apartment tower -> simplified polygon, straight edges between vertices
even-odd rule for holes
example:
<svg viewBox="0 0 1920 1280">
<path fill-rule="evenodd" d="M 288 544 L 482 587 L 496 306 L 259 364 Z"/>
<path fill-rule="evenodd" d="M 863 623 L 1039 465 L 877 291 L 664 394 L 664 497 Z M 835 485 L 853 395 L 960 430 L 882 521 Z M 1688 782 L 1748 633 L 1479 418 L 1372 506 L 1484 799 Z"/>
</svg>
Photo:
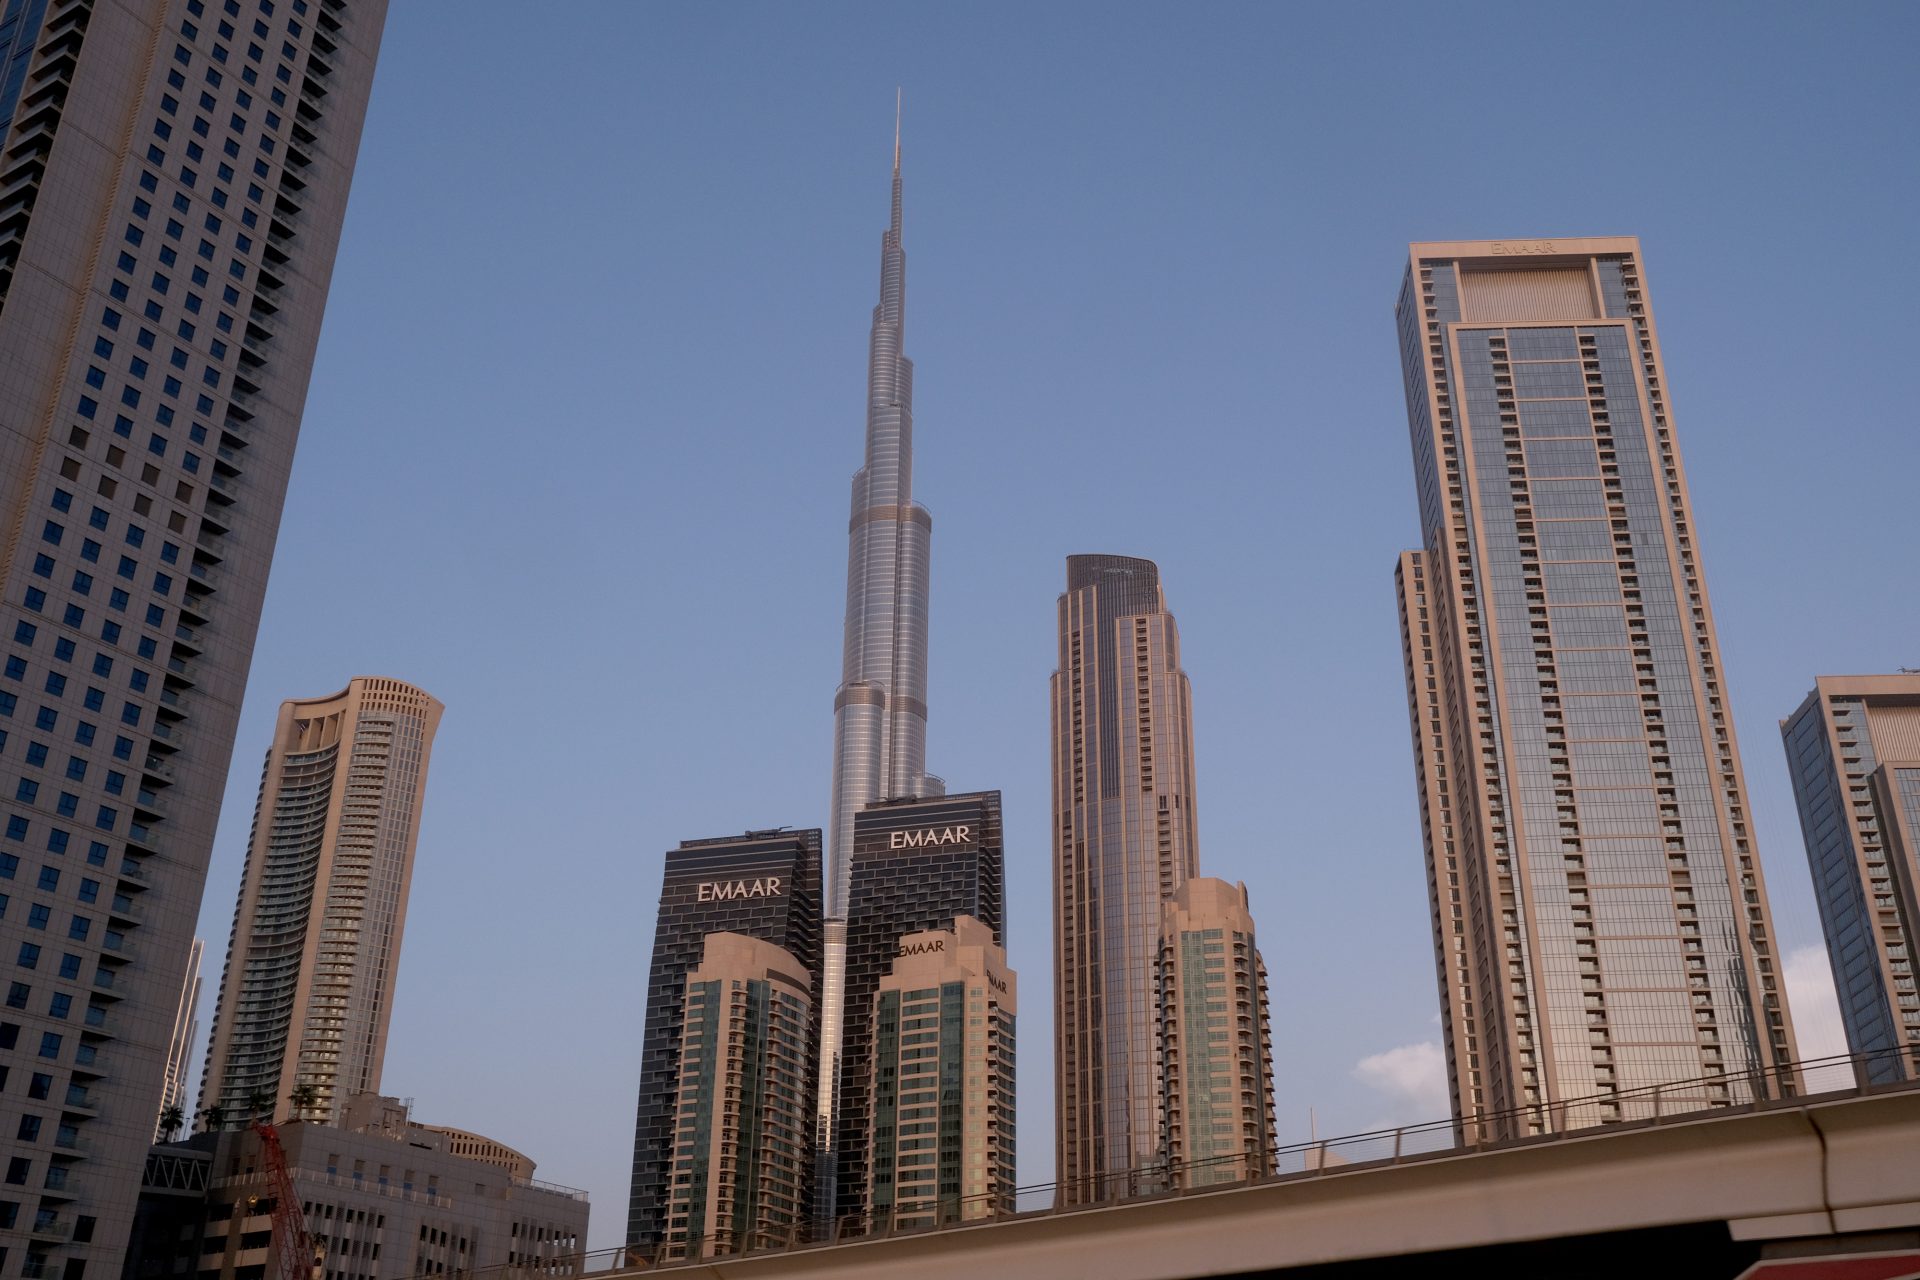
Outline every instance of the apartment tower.
<svg viewBox="0 0 1920 1280">
<path fill-rule="evenodd" d="M 940 779 L 925 772 L 927 657 L 931 516 L 912 496 L 912 363 L 904 354 L 905 257 L 902 245 L 902 191 L 897 103 L 889 227 L 882 236 L 880 296 L 871 318 L 864 460 L 852 481 L 842 679 L 835 696 L 834 764 L 827 850 L 827 912 L 816 1133 L 819 1172 L 816 1213 L 823 1225 L 834 1218 L 835 1111 L 841 1059 L 847 910 L 855 815 L 862 806 L 881 799 L 938 795 L 945 789 Z"/>
<path fill-rule="evenodd" d="M 1401 555 L 1397 579 L 1449 1075 L 1455 1114 L 1466 1137 L 1519 1136 L 1653 1114 L 1655 1085 L 1663 1112 L 1740 1103 L 1793 1086 L 1794 1042 L 1662 362 L 1637 241 L 1624 238 L 1414 243 L 1397 312 L 1424 549 Z"/>
<path fill-rule="evenodd" d="M 873 1150 L 867 1125 L 876 1077 L 875 994 L 898 958 L 901 939 L 911 933 L 948 928 L 959 915 L 975 918 L 989 931 L 994 945 L 1004 946 L 1004 874 L 1000 792 L 987 791 L 873 803 L 856 814 L 848 912 L 845 978 L 846 1012 L 840 1091 L 837 1212 L 857 1230 L 869 1208 L 866 1197 Z"/>
<path fill-rule="evenodd" d="M 690 975 L 703 963 L 710 935 L 730 934 L 771 944 L 790 959 L 760 969 L 762 981 L 771 968 L 805 973 L 808 1017 L 818 1006 L 822 926 L 821 831 L 780 828 L 685 842 L 667 853 L 655 926 L 643 1034 L 628 1222 L 628 1243 L 635 1255 L 651 1261 L 667 1254 L 669 1211 L 679 1174 L 690 1174 L 693 1153 L 679 1154 L 690 1142 L 679 1126 Z M 809 1108 L 815 1097 L 817 1027 L 810 1020 L 803 1038 L 801 1097 Z M 811 1122 L 799 1158 L 803 1204 L 811 1198 L 814 1177 Z M 743 1194 L 759 1196 L 751 1187 L 736 1187 Z"/>
<path fill-rule="evenodd" d="M 813 992 L 815 975 L 786 951 L 764 940 L 720 931 L 704 937 L 701 961 L 686 978 L 679 1052 L 680 1073 L 673 1123 L 676 1174 L 670 1190 L 663 1257 L 673 1258 L 719 1257 L 752 1248 L 790 1244 L 811 1213 L 812 1130 Z"/>
<path fill-rule="evenodd" d="M 1080 554 L 1067 561 L 1067 591 L 1058 599 L 1059 667 L 1051 677 L 1055 926 L 1056 1154 L 1061 1204 L 1093 1203 L 1155 1189 L 1163 1161 L 1156 979 L 1162 903 L 1198 872 L 1191 692 L 1180 663 L 1177 625 L 1165 605 L 1156 565 L 1144 559 Z"/>
<path fill-rule="evenodd" d="M 1913 959 L 1920 935 L 1920 673 L 1820 678 L 1798 710 L 1780 724 L 1850 1054 L 1863 1055 L 1855 1070 L 1862 1082 L 1877 1083 L 1920 1078 L 1920 994 L 1916 994 Z"/>
<path fill-rule="evenodd" d="M 267 1107 L 274 1118 L 338 1123 L 348 1098 L 379 1091 L 431 749 L 443 705 L 416 686 L 392 679 L 356 676 L 339 694 L 284 702 L 268 749 L 201 1088 L 202 1106 L 219 1108 L 225 1127 L 244 1127 Z"/>
<path fill-rule="evenodd" d="M 385 0 L 289 0 L 228 15 L 212 0 L 36 0 L 0 5 L 0 636 L 7 668 L 0 686 L 1 877 L 12 900 L 0 936 L 25 1002 L 0 1016 L 0 1046 L 20 1055 L 0 1118 L 0 1161 L 18 1175 L 0 1212 L 0 1247 L 10 1271 L 108 1280 L 119 1272 L 163 1086 L 167 1057 L 385 14 Z"/>
<path fill-rule="evenodd" d="M 1181 1190 L 1240 1181 L 1272 1172 L 1275 1146 L 1271 1039 L 1266 970 L 1258 948 L 1245 885 L 1199 876 L 1188 880 L 1162 904 L 1157 971 L 1161 1084 L 1165 1110 L 1165 1153 L 1171 1182 Z"/>
<path fill-rule="evenodd" d="M 987 1217 L 1015 1211 L 1015 1030 L 1018 981 L 987 924 L 963 914 L 949 928 L 908 934 L 899 940 L 897 956 L 874 996 L 873 1022 L 875 1042 L 873 1083 L 865 1127 L 872 1150 L 865 1197 L 877 1223 L 906 1228 Z"/>
</svg>

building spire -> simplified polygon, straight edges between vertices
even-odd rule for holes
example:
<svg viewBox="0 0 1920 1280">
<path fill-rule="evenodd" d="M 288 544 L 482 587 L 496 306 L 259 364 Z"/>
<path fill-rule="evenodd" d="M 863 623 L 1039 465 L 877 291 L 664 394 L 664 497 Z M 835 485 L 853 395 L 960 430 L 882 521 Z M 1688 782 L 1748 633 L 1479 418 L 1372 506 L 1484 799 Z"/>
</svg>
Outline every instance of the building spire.
<svg viewBox="0 0 1920 1280">
<path fill-rule="evenodd" d="M 900 141 L 901 111 L 901 88 L 896 86 L 896 125 L 893 167 L 895 176 L 899 174 L 901 149 Z"/>
</svg>

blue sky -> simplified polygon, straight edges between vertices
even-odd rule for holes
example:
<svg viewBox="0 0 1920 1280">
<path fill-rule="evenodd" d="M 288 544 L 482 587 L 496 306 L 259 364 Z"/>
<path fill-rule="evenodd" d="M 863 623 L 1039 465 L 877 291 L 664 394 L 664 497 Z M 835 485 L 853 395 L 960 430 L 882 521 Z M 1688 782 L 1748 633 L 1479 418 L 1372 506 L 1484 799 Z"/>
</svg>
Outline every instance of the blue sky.
<svg viewBox="0 0 1920 1280">
<path fill-rule="evenodd" d="M 1195 688 L 1202 868 L 1249 885 L 1272 978 L 1281 1136 L 1438 1117 L 1436 1003 L 1390 570 L 1417 532 L 1391 308 L 1409 239 L 1635 234 L 1641 236 L 1781 941 L 1797 957 L 1797 991 L 1820 991 L 1819 933 L 1776 727 L 1820 674 L 1920 666 L 1914 414 L 1906 394 L 1916 333 L 1914 6 L 1686 5 L 1576 12 L 1571 6 L 715 6 L 603 3 L 401 0 L 389 22 L 205 903 L 202 935 L 225 944 L 263 749 L 280 699 L 332 692 L 356 673 L 412 679 L 448 704 L 433 763 L 384 1083 L 428 1121 L 479 1129 L 535 1156 L 542 1176 L 593 1192 L 595 1246 L 622 1238 L 644 988 L 662 851 L 684 838 L 825 821 L 841 628 L 848 478 L 860 460 L 866 334 L 885 219 L 894 87 L 905 86 L 907 351 L 917 362 L 918 495 L 935 511 L 930 763 L 955 788 L 1005 791 L 1013 962 L 1022 975 L 1020 1144 L 1023 1182 L 1051 1176 L 1047 692 L 1065 555 L 1098 550 L 1157 559 Z M 1831 1028 L 1812 996 L 1795 1005 L 1813 1047 Z"/>
</svg>

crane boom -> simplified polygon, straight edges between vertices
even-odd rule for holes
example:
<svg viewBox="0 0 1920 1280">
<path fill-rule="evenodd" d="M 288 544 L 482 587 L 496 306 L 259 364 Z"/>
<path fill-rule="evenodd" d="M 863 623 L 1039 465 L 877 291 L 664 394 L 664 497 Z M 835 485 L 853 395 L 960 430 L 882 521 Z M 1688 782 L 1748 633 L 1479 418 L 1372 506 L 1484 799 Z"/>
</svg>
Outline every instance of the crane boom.
<svg viewBox="0 0 1920 1280">
<path fill-rule="evenodd" d="M 272 1216 L 275 1250 L 279 1260 L 280 1280 L 313 1280 L 316 1257 L 314 1244 L 307 1230 L 305 1217 L 288 1171 L 285 1153 L 276 1128 L 271 1123 L 257 1122 L 252 1126 L 259 1137 L 275 1200 Z"/>
</svg>

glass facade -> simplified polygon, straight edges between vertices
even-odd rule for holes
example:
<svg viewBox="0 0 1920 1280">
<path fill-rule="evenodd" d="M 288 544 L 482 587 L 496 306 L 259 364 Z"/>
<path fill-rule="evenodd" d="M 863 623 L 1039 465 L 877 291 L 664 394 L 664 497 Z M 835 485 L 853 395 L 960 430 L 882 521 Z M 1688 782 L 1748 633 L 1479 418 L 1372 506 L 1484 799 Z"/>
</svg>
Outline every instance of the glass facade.
<svg viewBox="0 0 1920 1280">
<path fill-rule="evenodd" d="M 4 0 L 4 7 L 0 9 L 0 139 L 9 131 L 21 94 L 28 68 L 36 49 L 47 7 L 47 0 Z"/>
<path fill-rule="evenodd" d="M 1244 887 L 1211 878 L 1192 878 L 1164 904 L 1157 967 L 1161 1088 L 1164 1105 L 1164 1153 L 1170 1183 L 1182 1189 L 1236 1182 L 1270 1173 L 1274 1166 L 1272 1063 L 1266 972 L 1256 942 Z"/>
<path fill-rule="evenodd" d="M 1163 1162 L 1156 972 L 1162 902 L 1198 872 L 1190 685 L 1180 665 L 1178 628 L 1163 599 L 1157 567 L 1149 561 L 1120 556 L 1070 556 L 1066 591 L 1059 599 L 1059 666 L 1051 680 L 1054 825 L 1056 1165 L 1064 1205 L 1123 1197 L 1158 1188 Z"/>
<path fill-rule="evenodd" d="M 866 1216 L 872 1141 L 867 1128 L 876 1072 L 875 994 L 898 958 L 901 939 L 908 934 L 951 927 L 956 917 L 971 916 L 987 930 L 994 946 L 1004 946 L 1004 869 L 999 792 L 988 791 L 914 800 L 889 801 L 869 806 L 856 814 L 846 929 L 845 1018 L 839 1078 L 836 1213 L 843 1223 L 858 1223 Z"/>
<path fill-rule="evenodd" d="M 1920 1076 L 1920 1000 L 1912 964 L 1916 925 L 1920 927 L 1920 863 L 1915 840 L 1920 834 L 1920 675 L 1855 677 L 1825 677 L 1781 729 L 1849 1051 L 1867 1057 L 1855 1068 L 1862 1081 L 1880 1083 Z"/>
<path fill-rule="evenodd" d="M 821 831 L 810 829 L 751 832 L 738 836 L 684 842 L 666 855 L 649 979 L 643 1037 L 628 1222 L 628 1242 L 648 1258 L 656 1257 L 666 1238 L 666 1206 L 676 1177 L 675 1134 L 688 975 L 701 961 L 709 934 L 732 933 L 774 944 L 810 975 L 810 1007 L 818 1008 L 818 977 L 822 964 Z M 809 1028 L 804 1093 L 810 1097 L 816 1087 L 815 1036 Z"/>
<path fill-rule="evenodd" d="M 927 771 L 925 758 L 931 514 L 913 499 L 913 364 L 904 354 L 905 257 L 898 124 L 897 120 L 889 227 L 883 234 L 879 301 L 873 312 L 870 341 L 864 460 L 852 483 L 842 680 L 836 693 L 833 777 L 827 848 L 828 939 L 821 1019 L 822 1065 L 816 1103 L 816 1159 L 824 1175 L 818 1179 L 816 1215 L 824 1229 L 836 1216 L 833 1144 L 838 1123 L 835 1110 L 846 1015 L 842 927 L 848 911 L 856 813 L 865 805 L 885 799 L 940 795 L 945 784 Z"/>
<path fill-rule="evenodd" d="M 1479 1116 L 1525 1109 L 1524 1119 L 1490 1121 L 1492 1134 L 1554 1130 L 1651 1114 L 1654 1085 L 1665 1110 L 1745 1101 L 1772 1087 L 1754 1074 L 1791 1063 L 1792 1046 L 1705 599 L 1677 455 L 1665 418 L 1658 354 L 1640 296 L 1631 240 L 1515 266 L 1499 259 L 1503 245 L 1417 246 L 1398 310 L 1425 549 L 1401 559 L 1401 607 L 1455 1109 L 1479 1134 Z"/>
</svg>

